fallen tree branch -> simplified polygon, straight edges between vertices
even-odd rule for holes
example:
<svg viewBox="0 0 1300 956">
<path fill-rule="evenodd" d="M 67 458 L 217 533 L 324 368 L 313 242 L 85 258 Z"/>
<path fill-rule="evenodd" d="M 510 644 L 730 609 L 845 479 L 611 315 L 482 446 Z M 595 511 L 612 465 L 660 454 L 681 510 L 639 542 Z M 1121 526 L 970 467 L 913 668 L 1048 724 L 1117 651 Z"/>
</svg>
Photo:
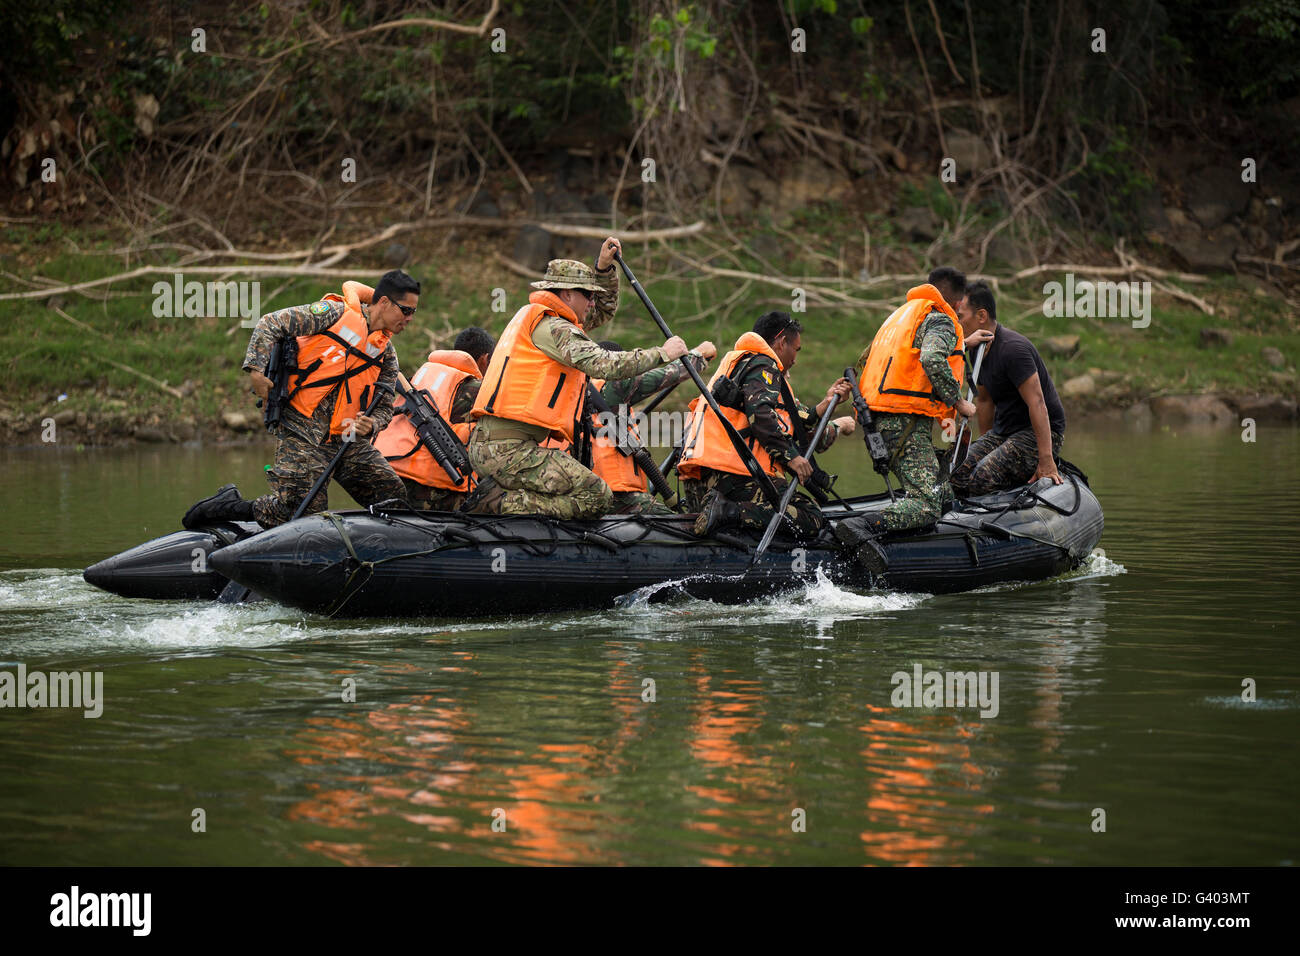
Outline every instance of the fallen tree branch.
<svg viewBox="0 0 1300 956">
<path fill-rule="evenodd" d="M 172 275 L 178 270 L 174 267 L 141 267 L 127 272 L 85 282 L 18 293 L 0 294 L 0 300 L 29 299 L 39 299 L 66 292 L 78 292 L 85 289 L 150 275 Z M 284 275 L 352 278 L 358 271 L 295 266 L 248 266 L 239 269 L 240 274 L 257 275 Z M 231 266 L 210 266 L 188 267 L 184 270 L 189 273 L 211 275 L 226 275 L 233 271 Z"/>
<path fill-rule="evenodd" d="M 1165 282 L 1153 281 L 1154 287 L 1173 297 L 1194 305 L 1205 313 L 1211 315 L 1215 314 L 1213 307 L 1204 300 L 1187 291 Z"/>
<path fill-rule="evenodd" d="M 538 277 L 536 272 L 528 267 L 508 257 L 496 250 L 493 250 L 493 259 L 505 267 L 510 271 L 521 276 L 531 279 L 537 279 Z"/>
<path fill-rule="evenodd" d="M 358 271 L 326 268 L 340 261 L 350 252 L 376 244 L 404 232 L 439 226 L 473 226 L 491 228 L 512 228 L 525 222 L 479 217 L 449 217 L 394 224 L 374 236 L 354 243 L 324 247 L 316 251 L 327 257 L 318 263 L 293 266 L 155 266 L 141 267 L 111 276 L 85 282 L 14 293 L 0 293 L 0 300 L 45 298 L 55 294 L 72 292 L 150 275 L 172 275 L 178 272 L 199 275 L 219 275 L 235 273 L 240 275 L 354 277 Z M 702 232 L 706 226 L 702 220 L 685 226 L 624 232 L 619 238 L 625 242 L 643 243 L 692 235 Z M 212 250 L 205 258 L 244 258 L 265 261 L 301 260 L 312 250 L 297 250 L 281 253 L 262 253 L 240 250 Z M 611 233 L 609 229 L 545 222 L 532 223 L 553 234 L 568 237 L 603 239 Z"/>
<path fill-rule="evenodd" d="M 105 358 L 101 356 L 101 360 L 111 365 L 134 375 L 179 399 L 184 399 L 185 395 L 178 390 L 138 370 L 124 364 Z"/>
<path fill-rule="evenodd" d="M 1207 277 L 1199 275 L 1165 270 L 1133 261 L 1128 266 L 1090 266 L 1067 263 L 1056 263 L 1044 264 L 1024 269 L 1012 275 L 1007 281 L 1012 282 L 1047 272 L 1069 272 L 1088 275 L 1130 275 L 1137 272 L 1144 272 L 1156 277 L 1176 279 L 1189 282 L 1206 282 Z"/>
<path fill-rule="evenodd" d="M 86 331 L 104 338 L 110 338 L 112 337 L 73 317 L 60 308 L 54 306 L 53 311 L 60 316 L 72 324 Z"/>
</svg>

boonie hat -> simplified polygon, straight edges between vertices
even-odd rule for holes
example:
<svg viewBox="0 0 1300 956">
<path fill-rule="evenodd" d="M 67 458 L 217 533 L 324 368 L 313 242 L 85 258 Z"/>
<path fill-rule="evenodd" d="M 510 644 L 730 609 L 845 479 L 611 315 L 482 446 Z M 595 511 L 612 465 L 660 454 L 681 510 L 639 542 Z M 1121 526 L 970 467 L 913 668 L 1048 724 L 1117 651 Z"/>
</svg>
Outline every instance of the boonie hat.
<svg viewBox="0 0 1300 956">
<path fill-rule="evenodd" d="M 586 291 L 599 291 L 600 287 L 594 268 L 580 261 L 568 259 L 556 259 L 549 262 L 545 274 L 541 280 L 530 283 L 531 287 L 538 289 L 578 289 Z"/>
</svg>

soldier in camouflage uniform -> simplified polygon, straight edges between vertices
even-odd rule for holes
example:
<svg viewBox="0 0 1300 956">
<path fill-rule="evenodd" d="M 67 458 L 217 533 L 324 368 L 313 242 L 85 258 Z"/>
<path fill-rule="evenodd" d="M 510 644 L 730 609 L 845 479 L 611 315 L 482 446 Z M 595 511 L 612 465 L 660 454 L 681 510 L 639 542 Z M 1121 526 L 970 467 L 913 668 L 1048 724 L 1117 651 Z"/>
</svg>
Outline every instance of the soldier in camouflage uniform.
<svg viewBox="0 0 1300 956">
<path fill-rule="evenodd" d="M 480 486 L 466 502 L 465 510 L 478 513 L 539 514 L 565 519 L 598 517 L 609 512 L 614 503 L 608 484 L 562 449 L 542 445 L 554 437 L 552 428 L 491 413 L 495 401 L 528 394 L 540 383 L 523 381 L 522 374 L 510 375 L 505 362 L 511 357 L 508 326 L 495 353 L 472 413 L 478 422 L 468 446 L 469 459 L 480 476 Z M 602 349 L 586 332 L 612 320 L 618 304 L 618 278 L 612 255 L 622 247 L 613 236 L 603 243 L 595 268 L 574 260 L 552 260 L 543 279 L 530 285 L 539 292 L 530 295 L 530 304 L 551 303 L 527 340 L 533 348 L 524 350 L 532 357 L 534 350 L 563 368 L 576 370 L 581 376 L 608 380 L 627 379 L 679 358 L 688 351 L 684 342 L 675 336 L 659 347 L 616 353 Z M 576 323 L 558 314 L 556 307 L 576 315 Z M 526 313 L 522 308 L 511 325 Z"/>
<path fill-rule="evenodd" d="M 794 410 L 785 407 L 781 386 L 784 375 L 793 367 L 801 342 L 801 325 L 785 312 L 769 312 L 757 320 L 752 331 L 766 341 L 781 361 L 781 369 L 769 356 L 757 353 L 737 363 L 732 373 L 739 371 L 735 384 L 749 422 L 750 441 L 761 445 L 774 462 L 782 465 L 802 483 L 812 477 L 813 467 L 776 412 L 782 408 L 798 418 L 810 437 L 828 402 L 840 403 L 851 395 L 851 384 L 844 378 L 834 383 L 814 410 L 794 399 Z M 687 507 L 700 513 L 693 530 L 702 537 L 728 527 L 762 534 L 775 512 L 759 484 L 748 473 L 740 474 L 702 466 L 697 479 L 682 480 Z M 785 528 L 791 528 L 799 539 L 813 539 L 826 523 L 816 501 L 802 492 L 796 492 L 787 507 Z M 814 451 L 825 452 L 840 434 L 850 434 L 856 429 L 853 417 L 845 416 L 829 423 Z M 783 493 L 787 483 L 779 478 L 772 479 L 778 495 Z M 714 414 L 700 404 L 697 414 Z"/>
<path fill-rule="evenodd" d="M 406 476 L 400 476 L 406 491 L 406 498 L 415 510 L 453 512 L 459 510 L 468 495 L 464 492 L 425 485 Z M 489 332 L 477 327 L 471 327 L 461 331 L 454 341 L 452 348 L 470 355 L 478 365 L 481 372 L 485 372 L 496 343 Z M 457 386 L 446 421 L 450 425 L 468 422 L 481 385 L 481 379 L 469 375 Z"/>
<path fill-rule="evenodd" d="M 875 572 L 885 570 L 878 560 L 879 552 L 871 544 L 879 533 L 924 527 L 934 524 L 952 498 L 951 487 L 942 479 L 932 435 L 933 418 L 927 415 L 875 411 L 872 418 L 892 455 L 891 470 L 896 474 L 905 494 L 882 510 L 837 522 L 835 536 L 844 544 L 859 548 L 857 557 Z M 968 419 L 975 414 L 975 406 L 961 397 L 959 384 L 948 361 L 959 345 L 953 319 L 935 307 L 920 322 L 910 346 L 920 351 L 919 361 L 937 399 Z M 944 266 L 931 273 L 929 281 L 954 311 L 965 295 L 965 276 L 956 270 Z M 869 346 L 859 359 L 859 371 L 865 367 L 871 350 Z"/>
<path fill-rule="evenodd" d="M 691 377 L 682 362 L 674 362 L 627 379 L 606 381 L 600 391 L 601 396 L 616 416 L 621 416 L 631 423 L 636 413 L 634 406 L 662 390 L 670 390 Z M 615 491 L 612 512 L 618 514 L 637 514 L 670 515 L 675 513 L 651 491 Z M 697 372 L 702 372 L 716 354 L 716 346 L 706 341 L 690 351 L 686 360 L 692 362 Z M 609 352 L 622 352 L 622 346 L 613 340 L 598 343 Z"/>
<path fill-rule="evenodd" d="M 392 417 L 392 391 L 400 367 L 391 341 L 384 351 L 376 388 L 388 387 L 370 416 L 358 415 L 350 430 L 331 436 L 331 420 L 343 383 L 335 386 L 322 397 L 309 418 L 286 402 L 276 436 L 278 440 L 273 467 L 266 473 L 271 492 L 251 501 L 242 499 L 234 485 L 228 485 L 191 507 L 181 522 L 188 528 L 220 520 L 255 520 L 266 529 L 287 522 L 340 447 L 347 447 L 332 477 L 362 506 L 406 496 L 400 477 L 368 439 L 386 426 Z M 252 390 L 265 401 L 272 383 L 263 373 L 276 340 L 318 335 L 337 323 L 346 310 L 340 301 L 324 300 L 263 315 L 252 333 L 242 368 L 252 377 Z M 360 311 L 371 331 L 402 332 L 418 305 L 419 282 L 396 269 L 384 275 L 374 290 L 371 303 L 360 303 Z M 327 490 L 323 487 L 306 511 L 317 513 L 328 506 Z"/>
</svg>

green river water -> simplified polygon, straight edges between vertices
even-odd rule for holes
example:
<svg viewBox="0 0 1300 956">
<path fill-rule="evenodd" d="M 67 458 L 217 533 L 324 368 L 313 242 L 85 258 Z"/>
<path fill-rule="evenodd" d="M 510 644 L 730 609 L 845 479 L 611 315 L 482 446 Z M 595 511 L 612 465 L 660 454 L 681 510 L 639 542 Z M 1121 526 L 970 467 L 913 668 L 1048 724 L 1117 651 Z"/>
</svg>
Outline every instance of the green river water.
<svg viewBox="0 0 1300 956">
<path fill-rule="evenodd" d="M 1296 742 L 1300 721 L 1300 431 L 1261 428 L 1253 444 L 1231 431 L 1138 431 L 1119 426 L 1069 432 L 1064 453 L 1087 471 L 1107 514 L 1100 551 L 1068 578 L 947 597 L 844 591 L 829 582 L 739 608 L 686 599 L 601 612 L 473 621 L 325 620 L 281 607 L 121 600 L 82 583 L 84 565 L 176 528 L 186 506 L 229 479 L 256 493 L 269 448 L 156 447 L 82 451 L 58 445 L 0 451 L 5 536 L 0 544 L 0 669 L 102 671 L 103 715 L 94 720 L 73 709 L 0 708 L 0 864 L 864 864 L 1289 865 L 1300 857 Z M 922 669 L 998 672 L 999 712 L 986 720 L 974 709 L 892 707 L 892 673 Z M 877 478 L 849 474 L 865 460 L 859 440 L 826 456 L 846 492 L 878 489 Z M 355 680 L 355 702 L 342 700 L 345 678 Z M 1255 681 L 1255 701 L 1243 701 L 1244 679 Z M 654 680 L 654 701 L 643 701 L 644 679 Z"/>
</svg>

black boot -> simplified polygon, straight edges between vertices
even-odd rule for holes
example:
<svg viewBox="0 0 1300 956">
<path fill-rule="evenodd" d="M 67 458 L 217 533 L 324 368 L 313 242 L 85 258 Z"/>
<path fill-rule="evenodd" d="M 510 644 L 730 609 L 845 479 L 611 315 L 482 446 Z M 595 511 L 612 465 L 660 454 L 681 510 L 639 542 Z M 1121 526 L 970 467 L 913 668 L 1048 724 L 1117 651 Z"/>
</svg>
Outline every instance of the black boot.
<svg viewBox="0 0 1300 956">
<path fill-rule="evenodd" d="M 201 500 L 189 508 L 182 519 L 183 528 L 192 529 L 219 521 L 253 521 L 253 502 L 242 499 L 233 483 L 221 487 L 216 494 Z"/>
<path fill-rule="evenodd" d="M 832 529 L 834 536 L 847 550 L 851 550 L 856 561 L 875 575 L 881 575 L 887 570 L 888 564 L 887 555 L 877 539 L 887 531 L 884 520 L 877 513 L 856 516 L 834 523 Z"/>
<path fill-rule="evenodd" d="M 467 497 L 458 510 L 465 513 L 500 515 L 501 511 L 501 504 L 507 490 L 500 486 L 496 480 L 490 477 L 480 479 L 474 490 Z"/>
<path fill-rule="evenodd" d="M 736 503 L 729 500 L 715 491 L 708 495 L 693 528 L 695 534 L 700 537 L 706 537 L 719 530 L 736 525 L 741 517 L 740 510 Z"/>
</svg>

